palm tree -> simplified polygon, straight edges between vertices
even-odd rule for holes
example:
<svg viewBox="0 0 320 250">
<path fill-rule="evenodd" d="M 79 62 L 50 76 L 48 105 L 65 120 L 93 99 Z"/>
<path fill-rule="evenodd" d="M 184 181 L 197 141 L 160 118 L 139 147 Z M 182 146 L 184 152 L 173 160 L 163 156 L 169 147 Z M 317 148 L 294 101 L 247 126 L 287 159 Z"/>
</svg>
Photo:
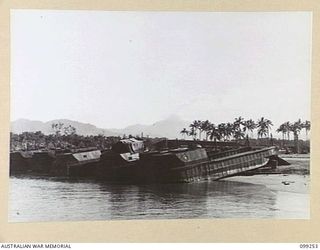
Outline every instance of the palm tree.
<svg viewBox="0 0 320 250">
<path fill-rule="evenodd" d="M 256 123 L 251 119 L 244 121 L 243 124 L 243 128 L 244 132 L 247 132 L 247 136 L 249 131 L 250 131 L 252 135 L 254 129 L 257 127 Z"/>
<path fill-rule="evenodd" d="M 236 117 L 235 120 L 233 124 L 234 124 L 234 129 L 237 130 L 239 130 L 237 129 L 241 130 L 241 126 L 244 124 L 244 120 L 240 115 L 237 119 Z"/>
<path fill-rule="evenodd" d="M 258 138 L 263 136 L 263 135 L 267 136 L 268 135 L 269 137 L 269 132 L 271 128 L 271 126 L 273 126 L 272 122 L 270 120 L 263 117 L 261 119 L 260 117 L 260 121 L 259 119 L 257 123 L 258 133 Z"/>
<path fill-rule="evenodd" d="M 196 128 L 192 127 L 191 128 L 191 129 L 189 133 L 190 137 L 191 135 L 193 139 L 196 140 L 197 132 L 196 133 Z"/>
<path fill-rule="evenodd" d="M 285 141 L 285 137 L 287 134 L 289 130 L 288 127 L 286 123 L 283 123 L 283 125 L 282 123 L 276 131 L 278 133 L 282 133 L 282 147 L 284 147 Z M 290 129 L 290 126 L 289 127 Z"/>
<path fill-rule="evenodd" d="M 183 139 L 185 139 L 185 136 L 189 134 L 189 131 L 185 128 L 184 128 L 180 131 L 180 135 L 181 133 L 183 135 Z"/>
<path fill-rule="evenodd" d="M 297 154 L 298 153 L 300 153 L 299 135 L 300 132 L 303 127 L 303 122 L 302 124 L 301 119 L 299 119 L 299 120 L 293 123 L 291 127 L 291 131 L 292 131 L 294 135 L 294 140 Z"/>
<path fill-rule="evenodd" d="M 222 124 L 218 124 L 217 128 L 218 130 L 219 136 L 220 134 L 220 139 L 222 139 L 223 137 L 224 141 L 226 141 L 227 133 L 227 127 L 226 123 L 220 123 Z"/>
<path fill-rule="evenodd" d="M 231 136 L 233 136 L 235 131 L 234 130 L 233 125 L 232 123 L 228 123 L 225 125 L 225 129 L 224 134 L 226 138 L 226 140 L 229 140 Z"/>
<path fill-rule="evenodd" d="M 199 120 L 194 120 L 192 124 L 190 124 L 189 128 L 190 126 L 191 130 L 195 130 L 193 132 L 194 135 L 194 133 L 197 134 L 196 131 L 197 130 L 199 130 L 199 139 L 201 139 L 201 131 L 202 133 L 201 126 L 202 122 Z"/>
<path fill-rule="evenodd" d="M 266 126 L 268 135 L 269 138 L 269 133 L 271 129 L 272 125 L 273 127 L 273 122 L 272 124 L 271 120 L 267 119 L 265 119 Z"/>
<path fill-rule="evenodd" d="M 204 124 L 204 121 L 198 120 L 197 120 L 199 135 L 199 140 L 201 140 L 201 136 L 202 132 L 206 129 L 206 126 L 205 128 L 206 124 Z"/>
<path fill-rule="evenodd" d="M 286 132 L 287 134 L 287 139 L 290 140 L 290 133 L 292 129 L 292 124 L 288 121 L 283 124 Z"/>
<path fill-rule="evenodd" d="M 198 125 L 197 121 L 195 121 L 189 125 L 190 129 L 190 131 L 195 131 L 197 129 Z"/>
<path fill-rule="evenodd" d="M 242 131 L 244 130 L 238 129 L 234 131 L 234 138 L 237 140 L 243 139 L 245 137 L 245 133 Z"/>
<path fill-rule="evenodd" d="M 311 125 L 310 121 L 306 120 L 303 124 L 303 128 L 305 129 L 306 133 L 306 140 L 308 140 L 308 132 L 310 131 Z"/>
<path fill-rule="evenodd" d="M 285 124 L 281 124 L 277 130 L 275 131 L 278 133 L 282 133 L 282 140 L 284 141 L 285 134 L 287 133 L 286 127 Z"/>
<path fill-rule="evenodd" d="M 221 130 L 213 124 L 211 124 L 210 129 L 210 140 L 212 141 L 213 139 L 218 140 L 220 141 L 222 137 Z"/>
<path fill-rule="evenodd" d="M 237 118 L 235 118 L 235 120 L 233 124 L 233 134 L 235 139 L 238 140 L 244 137 L 243 128 L 244 123 L 244 119 L 240 116 Z"/>
<path fill-rule="evenodd" d="M 301 119 L 299 119 L 299 120 L 293 123 L 291 127 L 291 130 L 294 134 L 294 139 L 297 140 L 298 140 L 298 137 L 300 132 L 303 127 L 303 122 L 302 124 Z"/>
<path fill-rule="evenodd" d="M 205 132 L 206 134 L 206 140 L 208 140 L 208 137 L 210 133 L 211 127 L 212 124 L 211 124 L 209 120 L 207 120 L 200 123 L 202 124 L 200 126 L 201 130 Z"/>
</svg>

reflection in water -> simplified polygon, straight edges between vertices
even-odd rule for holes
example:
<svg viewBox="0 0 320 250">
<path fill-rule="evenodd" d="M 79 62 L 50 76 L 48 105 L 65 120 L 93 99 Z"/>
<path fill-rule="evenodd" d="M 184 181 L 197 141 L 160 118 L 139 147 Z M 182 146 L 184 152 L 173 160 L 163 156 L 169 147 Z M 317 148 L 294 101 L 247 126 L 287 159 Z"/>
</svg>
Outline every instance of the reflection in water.
<svg viewBox="0 0 320 250">
<path fill-rule="evenodd" d="M 109 186 L 102 185 L 100 189 L 107 192 L 111 190 L 110 211 L 112 218 L 148 218 L 152 219 L 157 218 L 219 218 L 242 217 L 268 217 L 272 216 L 273 208 L 276 198 L 274 193 L 268 190 L 263 186 L 237 182 L 221 181 L 219 182 L 209 182 L 186 184 L 150 185 L 146 186 L 121 186 L 114 189 Z"/>
<path fill-rule="evenodd" d="M 10 177 L 10 188 L 9 221 L 43 221 L 84 220 L 139 219 L 216 218 L 270 218 L 282 216 L 279 205 L 278 192 L 269 190 L 265 186 L 231 181 L 223 181 L 183 184 L 149 185 L 117 185 L 100 182 L 77 180 L 66 180 L 54 178 Z"/>
</svg>

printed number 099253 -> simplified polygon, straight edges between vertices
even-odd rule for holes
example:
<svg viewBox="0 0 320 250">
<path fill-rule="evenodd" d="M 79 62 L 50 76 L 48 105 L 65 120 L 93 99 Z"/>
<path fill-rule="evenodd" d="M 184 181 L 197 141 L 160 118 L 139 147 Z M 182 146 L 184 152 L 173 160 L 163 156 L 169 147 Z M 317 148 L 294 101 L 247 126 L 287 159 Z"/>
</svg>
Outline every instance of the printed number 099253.
<svg viewBox="0 0 320 250">
<path fill-rule="evenodd" d="M 313 249 L 318 248 L 318 244 L 308 244 L 304 243 L 306 244 L 300 244 L 300 248 L 309 249 Z"/>
</svg>

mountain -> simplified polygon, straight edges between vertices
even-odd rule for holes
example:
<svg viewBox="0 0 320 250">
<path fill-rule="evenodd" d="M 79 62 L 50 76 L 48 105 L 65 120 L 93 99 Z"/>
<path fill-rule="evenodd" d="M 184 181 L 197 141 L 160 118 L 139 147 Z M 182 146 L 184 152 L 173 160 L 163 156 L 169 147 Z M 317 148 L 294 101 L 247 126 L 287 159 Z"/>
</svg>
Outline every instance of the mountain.
<svg viewBox="0 0 320 250">
<path fill-rule="evenodd" d="M 18 120 L 11 122 L 11 132 L 19 134 L 19 133 L 26 132 L 33 132 L 40 131 L 44 133 L 45 134 L 50 134 L 54 133 L 53 129 L 51 127 L 53 123 L 59 123 L 59 122 L 64 124 L 64 126 L 68 126 L 70 125 L 76 128 L 77 134 L 82 135 L 93 135 L 104 134 L 110 136 L 114 136 L 119 135 L 112 132 L 108 130 L 99 128 L 91 124 L 87 123 L 83 123 L 66 119 L 60 119 L 52 120 L 47 122 L 35 121 L 24 119 L 18 119 Z"/>
<path fill-rule="evenodd" d="M 150 125 L 137 124 L 126 127 L 122 129 L 107 129 L 99 128 L 91 124 L 87 123 L 83 123 L 66 119 L 60 119 L 52 120 L 47 122 L 35 121 L 25 119 L 21 119 L 11 122 L 11 132 L 16 133 L 41 131 L 45 134 L 50 134 L 54 132 L 51 126 L 53 123 L 57 123 L 61 122 L 66 126 L 70 125 L 76 128 L 77 134 L 84 135 L 94 135 L 103 134 L 107 136 L 121 136 L 125 134 L 134 136 L 143 134 L 145 136 L 156 137 L 179 138 L 181 137 L 180 132 L 184 127 L 188 127 L 190 123 L 181 119 L 177 116 L 171 116 L 166 119 L 156 122 Z"/>
<path fill-rule="evenodd" d="M 11 122 L 11 132 L 18 133 L 18 134 L 26 131 L 31 132 L 42 131 L 45 133 L 46 130 L 47 132 L 47 129 L 44 122 L 38 121 L 34 121 L 26 119 L 21 119 Z"/>
<path fill-rule="evenodd" d="M 166 137 L 171 139 L 180 138 L 181 136 L 180 132 L 185 126 L 186 128 L 189 126 L 190 122 L 182 120 L 181 118 L 175 115 L 173 115 L 165 119 L 154 123 L 150 125 L 144 125 L 138 124 L 129 126 L 123 129 L 109 129 L 112 131 L 116 133 L 120 133 L 128 135 L 130 134 L 134 136 L 137 135 L 141 135 L 142 131 L 144 136 L 157 137 Z"/>
</svg>

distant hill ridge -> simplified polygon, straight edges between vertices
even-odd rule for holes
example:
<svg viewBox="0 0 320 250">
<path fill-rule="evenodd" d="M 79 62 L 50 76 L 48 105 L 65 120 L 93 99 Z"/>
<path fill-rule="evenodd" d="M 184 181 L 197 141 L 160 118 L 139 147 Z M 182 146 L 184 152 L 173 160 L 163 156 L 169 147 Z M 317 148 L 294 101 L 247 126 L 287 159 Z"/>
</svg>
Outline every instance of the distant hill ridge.
<svg viewBox="0 0 320 250">
<path fill-rule="evenodd" d="M 180 131 L 185 127 L 189 126 L 190 122 L 182 120 L 177 116 L 171 116 L 166 119 L 156 122 L 151 125 L 147 125 L 137 124 L 128 126 L 122 129 L 114 129 L 110 128 L 106 129 L 102 128 L 99 128 L 92 124 L 75 121 L 67 119 L 57 119 L 45 122 L 25 119 L 19 119 L 11 122 L 11 132 L 19 134 L 23 132 L 33 132 L 40 131 L 45 134 L 49 134 L 54 133 L 52 128 L 52 124 L 60 122 L 64 124 L 65 127 L 70 125 L 76 128 L 77 134 L 86 136 L 89 135 L 97 135 L 102 134 L 106 136 L 121 136 L 124 134 L 128 135 L 130 134 L 134 136 L 143 134 L 144 136 L 159 137 L 177 138 L 181 138 Z"/>
<path fill-rule="evenodd" d="M 40 131 L 44 133 L 45 134 L 49 134 L 54 133 L 52 126 L 53 123 L 58 123 L 60 122 L 64 124 L 64 126 L 68 126 L 70 125 L 76 128 L 77 133 L 81 135 L 95 135 L 102 134 L 106 131 L 103 129 L 97 128 L 97 127 L 91 124 L 87 123 L 83 123 L 71 120 L 65 119 L 57 119 L 46 122 L 29 120 L 27 119 L 18 119 L 18 120 L 11 122 L 11 132 L 17 133 L 28 132 L 33 132 Z"/>
</svg>

